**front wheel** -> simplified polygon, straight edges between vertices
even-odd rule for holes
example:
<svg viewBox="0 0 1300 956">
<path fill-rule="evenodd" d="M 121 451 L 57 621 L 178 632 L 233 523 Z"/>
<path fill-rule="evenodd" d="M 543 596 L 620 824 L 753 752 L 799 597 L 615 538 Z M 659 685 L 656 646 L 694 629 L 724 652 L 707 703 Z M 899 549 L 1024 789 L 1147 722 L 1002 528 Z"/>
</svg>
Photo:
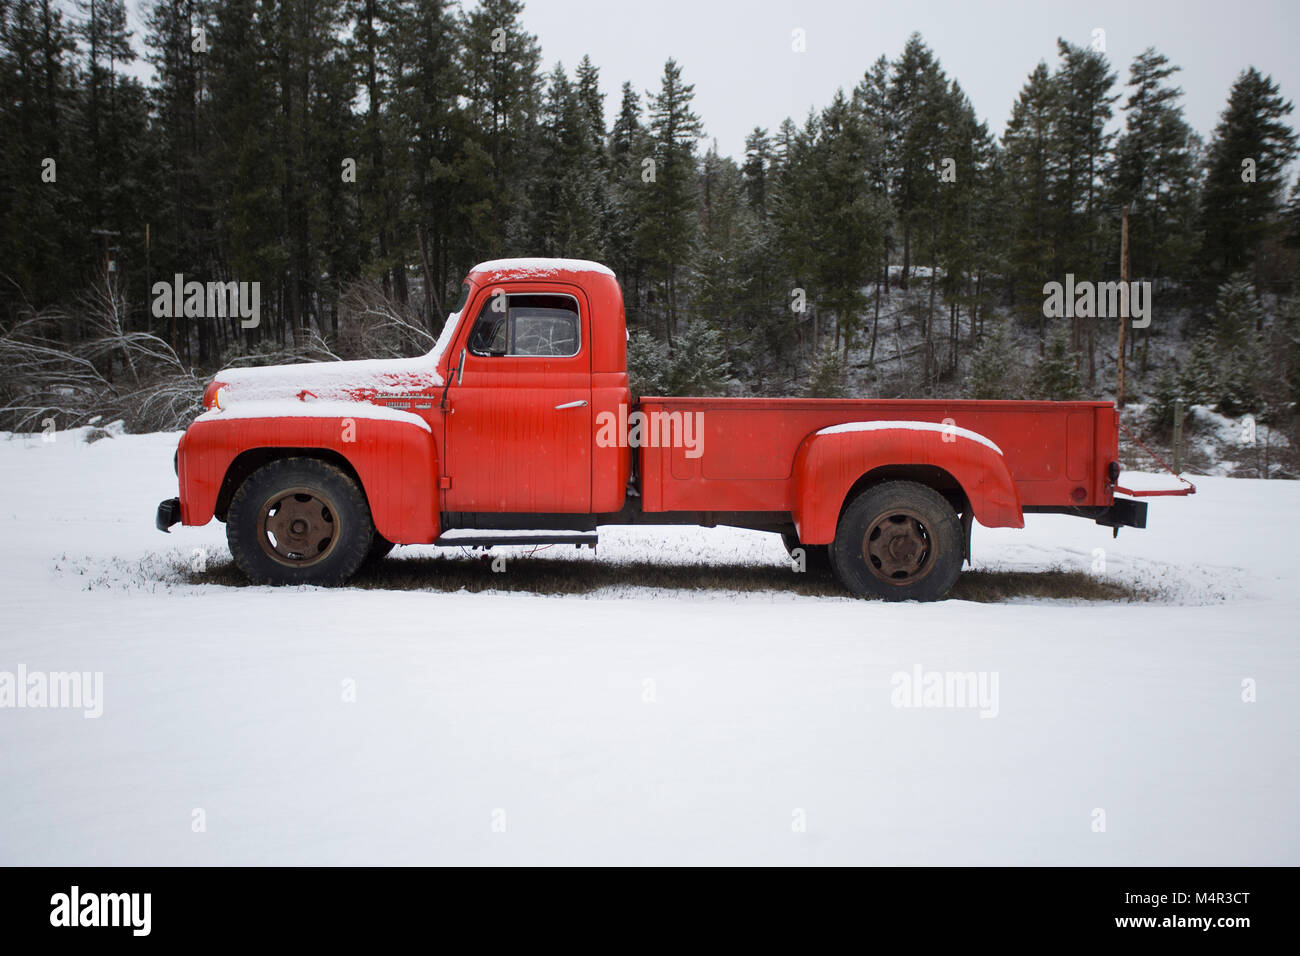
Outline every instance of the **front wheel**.
<svg viewBox="0 0 1300 956">
<path fill-rule="evenodd" d="M 944 599 L 960 572 L 963 552 L 960 520 L 949 502 L 935 490 L 915 482 L 893 481 L 872 486 L 854 498 L 842 514 L 831 550 L 832 564 L 843 585 L 857 595 L 878 597 L 892 601 L 910 600 L 931 601 Z"/>
<path fill-rule="evenodd" d="M 357 569 L 370 551 L 375 534 L 367 502 L 357 484 L 342 470 L 326 462 L 308 458 L 284 458 L 265 465 L 246 478 L 232 498 L 227 517 L 227 540 L 236 564 L 255 584 L 301 584 L 336 585 L 345 582 Z"/>
</svg>

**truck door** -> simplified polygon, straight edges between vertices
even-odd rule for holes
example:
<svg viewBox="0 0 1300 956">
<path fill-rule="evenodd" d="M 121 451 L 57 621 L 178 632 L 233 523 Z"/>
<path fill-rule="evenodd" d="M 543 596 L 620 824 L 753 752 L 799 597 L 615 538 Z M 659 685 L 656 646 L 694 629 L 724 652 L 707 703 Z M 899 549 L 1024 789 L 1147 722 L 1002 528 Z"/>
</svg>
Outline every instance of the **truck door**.
<svg viewBox="0 0 1300 956">
<path fill-rule="evenodd" d="M 462 339 L 463 367 L 458 376 L 455 367 L 461 355 L 453 356 L 446 420 L 447 473 L 451 484 L 445 491 L 445 510 L 462 512 L 587 513 L 590 509 L 592 439 L 590 319 L 585 297 L 577 287 L 551 283 L 537 286 L 513 285 L 510 292 L 489 288 L 467 337 Z"/>
</svg>

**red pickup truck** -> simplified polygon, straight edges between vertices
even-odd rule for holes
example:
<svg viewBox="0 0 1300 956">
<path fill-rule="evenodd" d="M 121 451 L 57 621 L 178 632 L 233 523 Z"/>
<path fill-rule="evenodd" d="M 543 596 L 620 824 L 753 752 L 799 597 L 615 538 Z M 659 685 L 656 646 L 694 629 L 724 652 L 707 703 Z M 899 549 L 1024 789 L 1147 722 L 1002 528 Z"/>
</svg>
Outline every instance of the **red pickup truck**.
<svg viewBox="0 0 1300 956">
<path fill-rule="evenodd" d="M 434 350 L 420 358 L 226 369 L 206 388 L 203 412 L 182 436 L 176 458 L 180 496 L 160 503 L 155 522 L 160 529 L 223 520 L 234 561 L 255 583 L 341 585 L 366 561 L 382 557 L 396 544 L 490 545 L 547 542 L 594 544 L 599 525 L 726 525 L 779 533 L 798 562 L 827 561 L 849 592 L 895 600 L 944 598 L 969 556 L 972 520 L 991 527 L 1023 527 L 1025 513 L 1072 513 L 1111 527 L 1145 527 L 1146 503 L 1118 497 L 1118 414 L 1109 402 L 947 401 L 659 397 L 632 402 L 626 368 L 627 336 L 621 290 L 613 272 L 594 262 L 553 259 L 515 259 L 482 263 L 471 271 Z"/>
</svg>

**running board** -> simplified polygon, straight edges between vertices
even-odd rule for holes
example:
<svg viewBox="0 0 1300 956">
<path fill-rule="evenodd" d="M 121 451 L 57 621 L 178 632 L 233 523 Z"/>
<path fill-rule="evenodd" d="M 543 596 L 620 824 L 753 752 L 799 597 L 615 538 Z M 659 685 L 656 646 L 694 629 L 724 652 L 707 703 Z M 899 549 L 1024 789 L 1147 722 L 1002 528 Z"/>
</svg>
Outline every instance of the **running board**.
<svg viewBox="0 0 1300 956">
<path fill-rule="evenodd" d="M 598 534 L 569 534 L 551 535 L 538 535 L 498 536 L 439 538 L 433 542 L 435 546 L 452 547 L 489 548 L 495 546 L 513 546 L 571 544 L 578 548 L 586 546 L 594 549 L 598 542 Z"/>
</svg>

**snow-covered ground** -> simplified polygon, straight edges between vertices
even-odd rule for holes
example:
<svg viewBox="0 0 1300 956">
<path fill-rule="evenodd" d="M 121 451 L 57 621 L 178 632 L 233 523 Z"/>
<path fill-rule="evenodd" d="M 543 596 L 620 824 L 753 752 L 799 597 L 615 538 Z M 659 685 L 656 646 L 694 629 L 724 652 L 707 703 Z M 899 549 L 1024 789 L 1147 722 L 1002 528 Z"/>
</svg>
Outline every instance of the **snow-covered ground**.
<svg viewBox="0 0 1300 956">
<path fill-rule="evenodd" d="M 151 526 L 156 502 L 175 493 L 171 462 L 176 435 L 110 437 L 88 445 L 71 431 L 55 438 L 0 436 L 0 674 L 102 673 L 98 718 L 75 708 L 0 708 L 0 864 L 490 863 L 1299 864 L 1300 594 L 1300 483 L 1202 478 L 1193 499 L 1153 499 L 1148 531 L 1110 532 L 1077 518 L 1031 517 L 1026 531 L 975 530 L 977 568 L 1083 570 L 1136 586 L 1153 598 L 1142 602 L 1029 601 L 896 605 L 776 591 L 662 590 L 630 584 L 578 596 L 487 592 L 273 589 L 189 583 L 188 567 L 224 560 L 223 525 L 160 534 Z M 730 529 L 602 530 L 598 561 L 785 564 L 776 538 Z M 946 706 L 901 707 L 919 674 L 918 692 L 942 672 L 970 674 L 983 699 L 933 698 Z"/>
</svg>

